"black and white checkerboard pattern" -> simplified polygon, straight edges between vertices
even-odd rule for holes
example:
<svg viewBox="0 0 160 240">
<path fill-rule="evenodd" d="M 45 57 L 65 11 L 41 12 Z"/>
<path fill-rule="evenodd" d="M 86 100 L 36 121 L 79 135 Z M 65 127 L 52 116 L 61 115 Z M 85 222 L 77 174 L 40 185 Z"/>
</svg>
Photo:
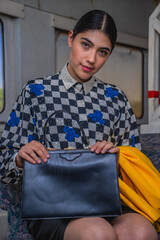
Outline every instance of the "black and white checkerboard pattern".
<svg viewBox="0 0 160 240">
<path fill-rule="evenodd" d="M 38 79 L 28 82 L 22 90 L 13 108 L 13 112 L 15 112 L 18 120 L 12 126 L 7 123 L 1 139 L 1 143 L 0 147 L 1 153 L 0 157 L 2 180 L 6 182 L 17 182 L 22 175 L 22 170 L 15 168 L 14 158 L 20 147 L 32 140 L 37 140 L 43 143 L 43 132 L 45 123 L 47 119 L 54 111 L 65 110 L 74 113 L 76 117 L 81 124 L 87 137 L 89 138 L 91 147 L 95 142 L 104 140 L 111 141 L 117 146 L 124 145 L 134 146 L 140 148 L 139 136 L 135 117 L 128 101 L 123 92 L 113 85 L 106 84 L 95 78 L 94 86 L 88 94 L 84 95 L 83 85 L 79 82 L 79 92 L 73 86 L 69 89 L 67 91 L 59 74 L 55 74 L 57 75 Z M 84 146 L 82 137 L 76 137 L 71 142 L 66 140 L 66 134 L 63 127 L 67 126 L 74 129 L 79 136 L 83 135 L 78 124 L 68 113 L 61 113 L 56 115 L 48 122 L 46 134 L 48 147 L 53 147 L 57 149 L 63 149 L 68 147 L 83 148 Z M 95 120 L 89 116 L 94 115 L 98 110 L 102 115 L 102 123 L 98 119 L 95 123 Z M 114 96 L 105 95 L 108 88 L 113 91 L 118 91 L 118 95 Z M 41 86 L 42 88 L 37 92 L 31 91 L 31 86 Z"/>
</svg>

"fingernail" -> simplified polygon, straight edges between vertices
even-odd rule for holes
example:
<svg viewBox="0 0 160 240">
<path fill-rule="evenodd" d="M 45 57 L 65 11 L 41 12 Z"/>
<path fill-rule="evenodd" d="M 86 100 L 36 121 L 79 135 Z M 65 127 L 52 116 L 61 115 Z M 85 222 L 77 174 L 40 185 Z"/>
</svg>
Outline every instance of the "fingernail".
<svg viewBox="0 0 160 240">
<path fill-rule="evenodd" d="M 46 158 L 44 158 L 44 162 L 47 162 L 49 160 Z"/>
<path fill-rule="evenodd" d="M 39 158 L 38 163 L 39 164 L 41 164 L 41 160 Z"/>
</svg>

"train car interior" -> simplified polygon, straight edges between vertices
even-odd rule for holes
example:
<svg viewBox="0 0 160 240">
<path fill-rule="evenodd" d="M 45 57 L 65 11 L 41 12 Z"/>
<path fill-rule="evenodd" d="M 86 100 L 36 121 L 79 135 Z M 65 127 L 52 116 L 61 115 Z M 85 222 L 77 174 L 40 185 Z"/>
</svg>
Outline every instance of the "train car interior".
<svg viewBox="0 0 160 240">
<path fill-rule="evenodd" d="M 71 30 L 80 16 L 87 11 L 94 9 L 101 9 L 106 11 L 114 17 L 118 30 L 118 37 L 116 45 L 112 55 L 97 76 L 104 81 L 116 85 L 124 91 L 130 102 L 137 119 L 142 147 L 142 151 L 152 162 L 158 171 L 160 171 L 160 64 L 160 0 L 142 0 L 138 1 L 128 0 L 58 0 L 0 0 L 0 137 L 15 101 L 20 91 L 26 82 L 33 79 L 54 74 L 59 71 L 67 61 L 69 53 L 69 48 L 67 44 L 67 38 L 69 30 Z M 0 181 L 0 240 L 30 240 L 32 239 L 27 230 L 26 223 L 21 217 L 21 184 L 15 185 L 7 185 Z"/>
</svg>

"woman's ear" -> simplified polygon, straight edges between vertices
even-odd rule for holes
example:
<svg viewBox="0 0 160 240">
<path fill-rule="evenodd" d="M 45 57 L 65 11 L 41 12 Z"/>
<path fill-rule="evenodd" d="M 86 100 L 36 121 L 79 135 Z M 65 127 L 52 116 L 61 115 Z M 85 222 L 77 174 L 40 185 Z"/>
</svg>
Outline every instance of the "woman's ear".
<svg viewBox="0 0 160 240">
<path fill-rule="evenodd" d="M 73 30 L 70 30 L 68 36 L 68 45 L 71 49 L 72 46 L 73 38 Z"/>
</svg>

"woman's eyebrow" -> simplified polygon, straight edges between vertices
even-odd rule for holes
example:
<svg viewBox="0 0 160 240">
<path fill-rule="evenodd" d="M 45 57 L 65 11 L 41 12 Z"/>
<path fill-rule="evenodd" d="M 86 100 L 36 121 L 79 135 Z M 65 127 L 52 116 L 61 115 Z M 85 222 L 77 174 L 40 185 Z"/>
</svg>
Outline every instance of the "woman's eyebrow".
<svg viewBox="0 0 160 240">
<path fill-rule="evenodd" d="M 92 45 L 93 46 L 94 46 L 93 42 L 88 39 L 89 38 L 82 37 L 80 38 L 86 41 Z M 107 47 L 100 47 L 101 50 L 105 50 L 111 52 L 111 49 Z"/>
<path fill-rule="evenodd" d="M 88 39 L 89 38 L 82 37 L 80 38 L 88 42 L 93 46 L 94 46 L 93 42 Z"/>
</svg>

